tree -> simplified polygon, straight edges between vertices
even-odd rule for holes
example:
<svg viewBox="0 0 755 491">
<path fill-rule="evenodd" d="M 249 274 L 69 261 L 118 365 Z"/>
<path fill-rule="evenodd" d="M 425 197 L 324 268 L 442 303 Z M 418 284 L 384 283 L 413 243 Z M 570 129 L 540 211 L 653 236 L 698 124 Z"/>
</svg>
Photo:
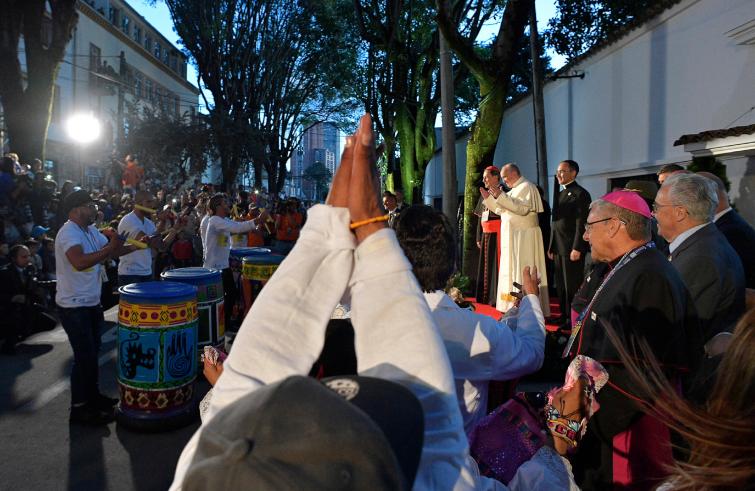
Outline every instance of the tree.
<svg viewBox="0 0 755 491">
<path fill-rule="evenodd" d="M 214 150 L 211 144 L 211 133 L 203 114 L 196 117 L 170 115 L 166 112 L 145 108 L 139 111 L 131 107 L 127 117 L 128 130 L 123 140 L 118 143 L 117 155 L 137 155 L 147 174 L 158 179 L 162 182 L 180 185 L 188 181 L 190 177 L 200 175 L 205 171 L 208 160 L 214 156 Z"/>
<path fill-rule="evenodd" d="M 349 78 L 343 76 L 343 67 L 353 64 L 354 54 L 342 16 L 345 0 L 327 0 L 319 2 L 303 0 L 165 0 L 183 44 L 196 61 L 200 80 L 213 97 L 209 110 L 209 122 L 215 136 L 220 154 L 224 186 L 231 186 L 244 162 L 253 161 L 256 185 L 260 186 L 263 170 L 268 173 L 268 190 L 274 193 L 282 188 L 286 172 L 285 166 L 300 139 L 302 126 L 325 119 L 346 107 L 338 97 L 338 90 Z"/>
<path fill-rule="evenodd" d="M 388 187 L 402 188 L 408 202 L 419 200 L 426 168 L 435 150 L 435 122 L 440 106 L 439 67 L 439 37 L 433 0 L 391 0 L 383 2 L 354 0 L 361 37 L 367 44 L 367 69 L 361 72 L 362 92 L 358 96 L 368 112 L 372 114 L 378 131 L 383 138 L 388 170 Z M 454 85 L 458 85 L 469 72 L 462 66 L 457 66 L 454 71 Z M 399 149 L 399 163 L 395 161 L 395 148 Z"/>
<path fill-rule="evenodd" d="M 476 253 L 475 236 L 476 221 L 473 213 L 479 193 L 477 189 L 484 168 L 492 163 L 498 140 L 515 60 L 522 40 L 530 9 L 534 7 L 534 0 L 508 0 L 499 30 L 492 44 L 489 57 L 483 57 L 475 47 L 475 41 L 482 23 L 493 17 L 498 11 L 497 2 L 485 2 L 474 0 L 455 2 L 453 8 L 449 0 L 436 0 L 438 11 L 438 23 L 450 47 L 469 70 L 478 83 L 481 100 L 476 118 L 471 129 L 471 136 L 467 145 L 464 208 L 463 269 L 468 274 L 474 267 L 472 259 Z M 454 19 L 464 19 L 461 23 L 454 22 Z"/>
<path fill-rule="evenodd" d="M 0 97 L 7 125 L 11 149 L 25 161 L 36 158 L 45 159 L 45 146 L 52 108 L 54 86 L 59 66 L 78 20 L 76 9 L 76 0 L 1 0 L 0 5 L 0 91 Z M 19 55 L 24 54 L 25 74 Z M 19 44 L 21 37 L 25 46 L 22 51 Z M 47 5 L 50 9 L 46 15 Z"/>
<path fill-rule="evenodd" d="M 281 1 L 270 19 L 258 46 L 260 58 L 263 62 L 258 70 L 261 108 L 257 128 L 258 143 L 253 154 L 256 183 L 263 167 L 268 175 L 268 190 L 275 193 L 282 190 L 287 171 L 286 164 L 299 144 L 304 131 L 318 122 L 337 122 L 349 116 L 356 107 L 341 96 L 348 90 L 356 62 L 356 39 L 346 17 L 342 13 L 348 4 L 348 0 L 308 1 Z"/>
<path fill-rule="evenodd" d="M 679 2 L 676 0 L 557 0 L 557 15 L 549 20 L 548 29 L 544 32 L 547 44 L 559 54 L 571 60 L 575 58 L 603 41 L 619 29 L 625 28 L 632 23 L 653 14 L 658 9 L 665 9 L 668 5 Z"/>
<path fill-rule="evenodd" d="M 312 164 L 303 171 L 302 178 L 306 181 L 314 184 L 315 190 L 315 200 L 324 200 L 327 194 L 332 177 L 331 172 L 322 162 L 318 161 Z"/>
</svg>

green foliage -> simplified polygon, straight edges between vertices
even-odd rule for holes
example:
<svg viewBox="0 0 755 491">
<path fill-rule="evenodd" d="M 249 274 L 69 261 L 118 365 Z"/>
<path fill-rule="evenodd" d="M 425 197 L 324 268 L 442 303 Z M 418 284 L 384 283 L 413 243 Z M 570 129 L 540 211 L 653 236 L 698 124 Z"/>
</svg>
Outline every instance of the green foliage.
<svg viewBox="0 0 755 491">
<path fill-rule="evenodd" d="M 546 39 L 547 45 L 559 54 L 569 59 L 573 59 L 603 41 L 619 29 L 631 22 L 646 15 L 649 10 L 660 5 L 668 3 L 668 0 L 556 0 L 557 15 L 549 20 L 548 27 L 544 34 Z"/>
<path fill-rule="evenodd" d="M 300 140 L 303 127 L 347 113 L 353 106 L 344 103 L 340 93 L 349 87 L 351 69 L 355 64 L 355 38 L 351 24 L 343 14 L 351 5 L 348 0 L 211 0 L 165 0 L 183 44 L 195 60 L 203 86 L 213 95 L 209 121 L 218 146 L 225 185 L 230 186 L 235 180 L 238 170 L 251 161 L 255 171 L 255 184 L 260 186 L 264 169 L 268 176 L 268 190 L 276 193 L 282 188 L 286 174 L 286 164 Z"/>
<path fill-rule="evenodd" d="M 322 162 L 318 161 L 308 167 L 303 171 L 302 178 L 306 181 L 314 183 L 316 191 L 315 197 L 324 200 L 328 192 L 330 183 L 333 177 L 331 171 Z"/>
<path fill-rule="evenodd" d="M 124 139 L 117 145 L 117 155 L 137 155 L 147 175 L 165 183 L 181 184 L 194 177 L 201 175 L 206 168 L 208 160 L 214 157 L 211 142 L 211 132 L 205 120 L 201 115 L 195 118 L 176 116 L 160 111 L 145 108 L 140 111 L 130 107 L 127 118 L 127 132 Z"/>
<path fill-rule="evenodd" d="M 727 191 L 730 191 L 730 182 L 726 175 L 726 165 L 722 163 L 713 156 L 704 156 L 702 157 L 693 157 L 692 162 L 687 166 L 687 170 L 697 173 L 702 171 L 709 172 L 720 178 L 723 182 Z"/>
</svg>

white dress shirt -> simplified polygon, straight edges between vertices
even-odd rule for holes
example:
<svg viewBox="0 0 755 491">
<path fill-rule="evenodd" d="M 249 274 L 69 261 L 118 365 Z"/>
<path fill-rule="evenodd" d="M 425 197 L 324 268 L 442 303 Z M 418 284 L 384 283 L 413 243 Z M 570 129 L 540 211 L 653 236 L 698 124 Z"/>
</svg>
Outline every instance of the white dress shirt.
<svg viewBox="0 0 755 491">
<path fill-rule="evenodd" d="M 488 394 L 488 383 L 492 380 L 509 380 L 534 372 L 540 368 L 544 359 L 545 322 L 537 295 L 527 295 L 522 301 L 518 309 L 512 307 L 500 323 L 487 315 L 478 314 L 460 307 L 442 290 L 424 294 L 431 311 L 433 319 L 438 327 L 449 357 L 455 382 L 458 402 L 464 421 L 465 432 L 469 432 L 487 412 Z"/>
</svg>

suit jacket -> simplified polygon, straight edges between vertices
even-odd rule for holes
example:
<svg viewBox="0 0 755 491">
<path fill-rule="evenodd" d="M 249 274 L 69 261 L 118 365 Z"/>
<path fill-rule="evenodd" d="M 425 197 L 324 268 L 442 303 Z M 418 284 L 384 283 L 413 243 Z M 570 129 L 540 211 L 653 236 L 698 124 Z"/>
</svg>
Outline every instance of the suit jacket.
<svg viewBox="0 0 755 491">
<path fill-rule="evenodd" d="M 9 314 L 14 306 L 11 302 L 11 298 L 18 294 L 23 294 L 27 295 L 27 302 L 35 300 L 33 292 L 33 278 L 35 274 L 34 268 L 30 266 L 25 269 L 21 274 L 12 262 L 0 269 L 0 317 Z M 0 318 L 0 323 L 7 319 Z"/>
<path fill-rule="evenodd" d="M 755 247 L 755 231 L 736 211 L 732 209 L 720 217 L 715 223 L 719 230 L 726 238 L 739 257 L 744 267 L 745 279 L 746 287 L 755 289 L 755 253 L 752 252 Z"/>
<path fill-rule="evenodd" d="M 675 374 L 673 368 L 694 368 L 703 355 L 702 341 L 691 300 L 682 280 L 664 255 L 653 248 L 641 253 L 620 269 L 608 281 L 593 305 L 573 343 L 570 355 L 583 354 L 600 361 L 609 373 L 610 385 L 606 385 L 599 394 L 600 408 L 588 423 L 586 439 L 579 445 L 575 473 L 578 467 L 585 472 L 585 479 L 591 483 L 598 476 L 612 476 L 611 440 L 635 422 L 642 413 L 642 409 L 616 388 L 645 400 L 651 400 L 654 395 L 643 393 L 633 382 L 606 333 L 609 327 L 614 330 L 628 351 L 632 353 L 633 342 L 643 338 L 659 362 L 669 371 L 669 375 Z M 611 266 L 601 262 L 587 277 L 581 291 L 591 298 Z M 583 489 L 610 489 L 606 483 L 588 485 L 582 482 Z"/>
<path fill-rule="evenodd" d="M 589 210 L 591 199 L 589 192 L 574 181 L 563 190 L 559 192 L 553 207 L 550 240 L 548 251 L 552 253 L 564 256 L 568 256 L 573 249 L 583 252 L 589 251 L 589 245 L 582 237 Z"/>
<path fill-rule="evenodd" d="M 675 249 L 670 258 L 672 264 L 680 274 L 689 292 L 696 307 L 706 341 L 718 333 L 731 330 L 745 310 L 745 283 L 742 263 L 734 250 L 722 234 L 713 223 L 709 223 L 686 239 Z"/>
</svg>

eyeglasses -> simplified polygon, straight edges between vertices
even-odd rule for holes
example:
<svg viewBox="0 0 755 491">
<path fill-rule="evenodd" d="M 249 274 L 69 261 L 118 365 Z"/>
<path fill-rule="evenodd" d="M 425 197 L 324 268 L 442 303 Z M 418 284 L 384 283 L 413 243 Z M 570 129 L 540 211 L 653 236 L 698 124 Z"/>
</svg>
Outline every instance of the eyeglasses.
<svg viewBox="0 0 755 491">
<path fill-rule="evenodd" d="M 610 220 L 611 220 L 617 217 L 610 217 L 602 219 L 591 222 L 586 222 L 585 225 L 585 232 L 589 233 L 593 225 Z"/>
<path fill-rule="evenodd" d="M 661 204 L 657 202 L 654 201 L 652 205 L 652 212 L 657 213 L 659 209 L 663 207 L 674 206 L 680 206 L 680 205 L 672 203 L 666 204 Z"/>
</svg>

